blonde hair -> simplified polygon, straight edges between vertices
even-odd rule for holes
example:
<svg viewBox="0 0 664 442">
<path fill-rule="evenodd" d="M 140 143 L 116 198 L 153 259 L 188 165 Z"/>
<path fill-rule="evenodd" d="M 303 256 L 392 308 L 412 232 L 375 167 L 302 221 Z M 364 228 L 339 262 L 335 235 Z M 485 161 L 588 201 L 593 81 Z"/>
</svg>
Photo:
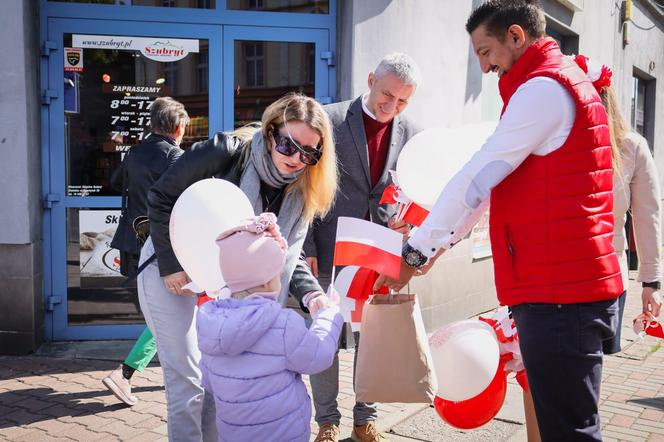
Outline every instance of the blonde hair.
<svg viewBox="0 0 664 442">
<path fill-rule="evenodd" d="M 267 107 L 262 116 L 262 132 L 265 140 L 270 140 L 270 135 L 274 128 L 278 128 L 287 121 L 296 120 L 302 121 L 318 133 L 321 139 L 320 146 L 322 153 L 321 157 L 317 164 L 306 166 L 303 173 L 298 180 L 288 186 L 287 192 L 301 190 L 304 200 L 304 207 L 303 216 L 308 223 L 312 222 L 315 217 L 324 217 L 329 211 L 333 205 L 337 189 L 337 162 L 331 123 L 327 114 L 320 104 L 310 97 L 297 93 L 289 93 Z"/>
<path fill-rule="evenodd" d="M 630 130 L 628 125 L 621 112 L 617 98 L 611 86 L 603 87 L 599 94 L 607 114 L 611 145 L 612 149 L 613 171 L 620 176 L 622 175 L 622 162 L 621 151 L 623 143 Z"/>
</svg>

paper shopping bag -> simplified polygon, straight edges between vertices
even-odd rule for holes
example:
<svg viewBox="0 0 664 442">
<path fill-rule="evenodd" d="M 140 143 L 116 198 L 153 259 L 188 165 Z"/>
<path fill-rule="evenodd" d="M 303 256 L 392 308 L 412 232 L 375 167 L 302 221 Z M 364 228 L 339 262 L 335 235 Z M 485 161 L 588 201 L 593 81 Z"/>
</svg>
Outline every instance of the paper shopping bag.
<svg viewBox="0 0 664 442">
<path fill-rule="evenodd" d="M 437 389 L 437 383 L 428 341 L 416 295 L 410 294 L 397 294 L 393 295 L 372 295 L 363 308 L 362 322 L 355 374 L 355 385 L 356 401 L 363 402 L 432 403 Z"/>
</svg>

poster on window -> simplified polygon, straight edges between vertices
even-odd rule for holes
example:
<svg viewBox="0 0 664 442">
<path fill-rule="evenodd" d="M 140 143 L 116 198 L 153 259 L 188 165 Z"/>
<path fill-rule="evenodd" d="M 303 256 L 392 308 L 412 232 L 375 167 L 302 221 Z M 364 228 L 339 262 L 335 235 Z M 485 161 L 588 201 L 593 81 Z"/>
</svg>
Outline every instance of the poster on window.
<svg viewBox="0 0 664 442">
<path fill-rule="evenodd" d="M 119 251 L 110 247 L 111 242 L 117 228 L 121 210 L 80 210 L 79 215 L 79 226 L 80 236 L 79 240 L 80 252 L 80 277 L 115 277 L 120 276 L 120 264 Z"/>
<path fill-rule="evenodd" d="M 489 232 L 489 210 L 487 209 L 478 222 L 471 231 L 472 251 L 472 256 L 473 260 L 485 258 L 492 256 Z"/>
</svg>

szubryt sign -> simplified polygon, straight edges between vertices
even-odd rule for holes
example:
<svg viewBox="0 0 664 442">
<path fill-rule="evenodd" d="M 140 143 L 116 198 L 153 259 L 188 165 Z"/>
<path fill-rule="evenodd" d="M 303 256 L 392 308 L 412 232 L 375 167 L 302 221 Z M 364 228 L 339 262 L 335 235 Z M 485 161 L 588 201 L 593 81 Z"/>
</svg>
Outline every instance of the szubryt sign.
<svg viewBox="0 0 664 442">
<path fill-rule="evenodd" d="M 134 50 L 139 51 L 147 58 L 160 62 L 172 62 L 180 60 L 184 58 L 190 53 L 199 53 L 199 41 L 196 39 L 181 39 L 154 37 L 107 36 L 75 34 L 72 39 L 72 44 L 73 48 L 94 49 L 121 50 Z"/>
</svg>

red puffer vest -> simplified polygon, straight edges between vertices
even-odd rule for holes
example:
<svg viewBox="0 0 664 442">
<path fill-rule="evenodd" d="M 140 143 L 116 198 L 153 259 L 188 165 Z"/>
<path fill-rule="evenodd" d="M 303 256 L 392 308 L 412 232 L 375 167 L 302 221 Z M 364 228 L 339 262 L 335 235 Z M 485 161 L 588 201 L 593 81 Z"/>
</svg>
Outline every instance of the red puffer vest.
<svg viewBox="0 0 664 442">
<path fill-rule="evenodd" d="M 506 306 L 524 303 L 547 303 L 564 304 L 590 302 L 616 298 L 623 290 L 619 265 L 612 243 L 613 225 L 612 160 L 607 115 L 592 84 L 574 61 L 564 56 L 553 38 L 544 38 L 531 45 L 500 80 L 499 86 L 505 109 L 511 97 L 520 85 L 532 78 L 544 76 L 558 81 L 573 97 L 576 107 L 575 121 L 567 140 L 560 148 L 545 156 L 530 155 L 515 171 L 493 189 L 491 196 L 490 233 L 494 259 L 495 279 L 499 301 Z M 547 112 L 543 107 L 532 112 Z"/>
</svg>

